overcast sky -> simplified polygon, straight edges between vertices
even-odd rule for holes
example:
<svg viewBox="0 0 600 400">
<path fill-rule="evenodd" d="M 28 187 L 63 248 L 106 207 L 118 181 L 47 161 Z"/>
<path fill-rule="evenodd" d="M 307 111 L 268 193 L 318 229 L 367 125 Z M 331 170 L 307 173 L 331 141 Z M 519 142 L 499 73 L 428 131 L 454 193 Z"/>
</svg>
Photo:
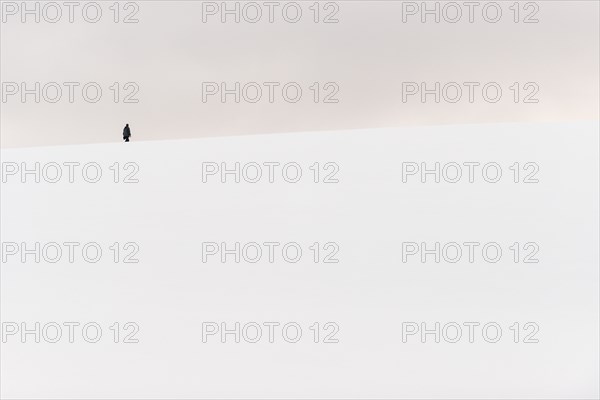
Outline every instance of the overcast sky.
<svg viewBox="0 0 600 400">
<path fill-rule="evenodd" d="M 74 23 L 68 23 L 68 8 L 62 6 L 62 18 L 54 24 L 44 20 L 55 18 L 56 9 L 40 9 L 40 23 L 34 23 L 34 15 L 26 15 L 27 23 L 21 23 L 21 9 L 7 8 L 6 3 L 21 7 L 21 2 L 3 2 L 3 22 L 1 26 L 1 75 L 3 94 L 1 126 L 3 147 L 119 141 L 124 123 L 131 124 L 134 141 L 226 135 L 418 125 L 491 122 L 598 120 L 598 51 L 599 45 L 598 2 L 543 2 L 534 16 L 540 23 L 515 23 L 509 2 L 501 2 L 503 14 L 498 23 L 485 22 L 480 9 L 474 10 L 474 23 L 469 23 L 466 7 L 457 23 L 446 23 L 443 17 L 453 18 L 455 10 L 447 9 L 440 22 L 420 23 L 420 14 L 412 15 L 398 2 L 338 2 L 336 6 L 320 7 L 317 24 L 311 2 L 299 2 L 303 14 L 298 23 L 287 22 L 283 17 L 283 6 L 273 9 L 274 23 L 268 22 L 268 8 L 262 6 L 262 19 L 254 24 L 244 21 L 255 17 L 256 10 L 248 7 L 237 24 L 229 14 L 224 24 L 219 13 L 204 2 L 180 1 L 142 1 L 126 8 L 122 2 L 117 24 L 111 2 L 99 2 L 103 14 L 97 24 L 84 21 L 81 7 L 73 9 Z M 456 104 L 443 100 L 436 105 L 431 94 L 423 104 L 418 93 L 402 101 L 403 82 L 454 83 L 462 85 L 463 97 Z M 228 88 L 256 81 L 263 92 L 259 102 L 234 101 L 234 95 L 228 95 L 224 104 L 219 94 L 202 98 L 204 82 L 226 83 Z M 57 81 L 63 96 L 54 104 L 43 98 L 36 104 L 32 93 L 21 103 L 21 82 L 31 89 Z M 497 82 L 503 91 L 501 100 L 494 104 L 483 100 L 481 87 L 489 82 Z M 102 89 L 102 96 L 96 104 L 82 98 L 82 86 L 93 81 Z M 302 98 L 296 103 L 285 101 L 281 88 L 291 81 L 288 94 L 293 99 L 296 88 L 302 88 Z M 468 102 L 468 89 L 462 82 L 479 82 L 473 103 Z M 78 82 L 73 88 L 74 102 L 69 103 L 69 87 L 63 82 Z M 513 101 L 515 81 L 520 83 L 519 104 Z M 57 89 L 51 84 L 45 93 L 47 98 L 55 98 Z M 263 82 L 273 82 L 274 103 L 269 102 L 269 88 Z M 247 99 L 256 97 L 255 84 L 247 87 Z M 532 97 L 540 103 L 523 104 L 524 98 L 538 90 Z M 140 90 L 131 97 L 138 103 L 124 103 L 125 96 Z M 288 7 L 286 17 L 293 20 L 296 9 Z M 536 10 L 521 9 L 520 20 Z M 93 20 L 96 10 L 88 7 L 86 17 Z M 136 23 L 122 23 L 127 15 L 140 21 Z M 119 87 L 118 102 L 114 102 L 116 81 Z M 96 93 L 92 84 L 87 93 L 92 99 Z M 340 22 L 322 23 L 327 16 Z M 338 103 L 323 103 L 327 95 Z M 314 103 L 317 82 L 319 101 Z M 456 88 L 448 87 L 450 98 Z"/>
</svg>

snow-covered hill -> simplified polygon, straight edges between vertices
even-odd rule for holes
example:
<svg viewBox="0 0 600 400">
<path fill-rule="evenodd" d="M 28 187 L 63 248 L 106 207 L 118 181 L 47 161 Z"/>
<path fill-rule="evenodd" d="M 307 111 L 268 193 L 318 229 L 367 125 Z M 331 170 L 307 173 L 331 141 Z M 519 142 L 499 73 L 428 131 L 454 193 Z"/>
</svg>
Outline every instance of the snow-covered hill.
<svg viewBox="0 0 600 400">
<path fill-rule="evenodd" d="M 2 396 L 8 398 L 165 398 L 282 397 L 479 398 L 483 395 L 498 398 L 595 398 L 598 394 L 598 122 L 563 124 L 503 124 L 308 133 L 2 150 L 1 234 L 2 238 L 1 301 L 3 336 L 1 364 Z M 439 321 L 439 332 L 426 334 L 422 343 L 422 328 L 434 330 Z M 440 182 L 435 183 L 437 162 Z"/>
</svg>

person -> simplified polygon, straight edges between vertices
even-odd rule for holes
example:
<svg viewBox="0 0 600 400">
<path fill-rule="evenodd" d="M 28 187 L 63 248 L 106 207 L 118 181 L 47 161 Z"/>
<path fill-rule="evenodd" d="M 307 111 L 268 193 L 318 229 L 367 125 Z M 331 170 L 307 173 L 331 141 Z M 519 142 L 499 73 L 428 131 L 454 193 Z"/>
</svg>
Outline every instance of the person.
<svg viewBox="0 0 600 400">
<path fill-rule="evenodd" d="M 131 135 L 131 132 L 128 124 L 127 123 L 123 131 L 123 138 L 125 142 L 129 142 L 129 139 Z"/>
</svg>

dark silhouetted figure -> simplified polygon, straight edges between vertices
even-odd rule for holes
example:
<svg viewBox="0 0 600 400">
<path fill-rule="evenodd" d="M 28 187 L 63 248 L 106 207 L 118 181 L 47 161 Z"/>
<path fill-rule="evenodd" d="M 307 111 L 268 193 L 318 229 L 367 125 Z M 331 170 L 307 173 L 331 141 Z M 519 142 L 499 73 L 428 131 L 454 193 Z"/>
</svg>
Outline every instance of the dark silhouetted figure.
<svg viewBox="0 0 600 400">
<path fill-rule="evenodd" d="M 128 124 L 125 125 L 123 132 L 123 138 L 125 142 L 129 142 L 129 139 L 131 135 L 131 132 Z"/>
</svg>

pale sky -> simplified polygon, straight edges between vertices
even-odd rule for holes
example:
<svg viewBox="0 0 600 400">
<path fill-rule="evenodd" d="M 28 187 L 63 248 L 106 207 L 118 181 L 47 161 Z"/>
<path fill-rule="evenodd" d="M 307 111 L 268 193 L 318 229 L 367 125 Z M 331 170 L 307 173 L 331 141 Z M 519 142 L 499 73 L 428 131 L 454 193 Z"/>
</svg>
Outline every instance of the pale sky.
<svg viewBox="0 0 600 400">
<path fill-rule="evenodd" d="M 64 6 L 62 19 L 53 25 L 42 18 L 54 18 L 54 10 L 47 9 L 38 24 L 30 14 L 22 24 L 20 10 L 2 8 L 5 21 L 1 26 L 1 79 L 3 83 L 1 146 L 10 147 L 120 141 L 123 125 L 130 123 L 134 140 L 155 140 L 209 136 L 422 125 L 498 122 L 598 120 L 599 52 L 598 2 L 539 2 L 538 24 L 514 23 L 508 2 L 503 2 L 503 16 L 497 24 L 487 23 L 476 9 L 474 23 L 468 23 L 466 14 L 458 23 L 421 23 L 417 14 L 402 22 L 402 2 L 338 2 L 339 9 L 320 9 L 319 20 L 332 13 L 339 23 L 314 23 L 313 2 L 300 2 L 303 17 L 296 24 L 284 21 L 281 9 L 275 9 L 273 24 L 268 22 L 266 13 L 258 23 L 234 22 L 232 16 L 223 24 L 219 15 L 203 15 L 203 2 L 183 1 L 137 1 L 137 8 L 120 9 L 119 19 L 135 11 L 136 24 L 113 23 L 112 2 L 100 2 L 103 13 L 99 23 L 86 23 L 79 8 L 74 10 L 74 23 L 68 23 L 68 9 Z M 467 102 L 468 88 L 462 85 L 463 98 L 455 104 L 446 101 L 421 103 L 418 94 L 402 102 L 403 82 L 449 83 L 480 82 L 474 103 Z M 223 104 L 217 94 L 202 102 L 203 82 L 226 82 L 229 88 L 257 81 L 264 94 L 258 103 L 234 102 L 231 94 Z M 6 95 L 24 81 L 29 89 L 55 82 L 62 88 L 62 98 L 54 104 L 42 99 L 38 105 L 30 94 L 22 104 L 20 94 Z M 504 92 L 496 104 L 482 100 L 481 87 L 489 82 L 497 82 Z M 88 82 L 96 82 L 102 90 L 102 98 L 96 104 L 83 100 L 81 88 Z M 303 89 L 301 100 L 294 104 L 284 101 L 281 88 L 292 81 Z M 537 104 L 514 103 L 511 85 L 520 83 L 520 99 L 539 88 Z M 137 104 L 123 104 L 123 97 L 137 88 Z M 276 82 L 273 104 L 268 101 L 268 88 L 263 82 Z M 74 89 L 74 104 L 68 101 L 69 88 L 64 82 L 80 82 Z M 338 103 L 322 103 L 324 95 L 337 91 Z M 113 83 L 119 82 L 119 103 L 113 103 Z M 319 104 L 313 101 L 315 82 L 319 82 Z M 48 96 L 56 96 L 52 85 L 46 87 Z M 248 96 L 254 96 L 253 87 L 248 86 Z M 522 10 L 520 19 L 532 10 Z"/>
</svg>

